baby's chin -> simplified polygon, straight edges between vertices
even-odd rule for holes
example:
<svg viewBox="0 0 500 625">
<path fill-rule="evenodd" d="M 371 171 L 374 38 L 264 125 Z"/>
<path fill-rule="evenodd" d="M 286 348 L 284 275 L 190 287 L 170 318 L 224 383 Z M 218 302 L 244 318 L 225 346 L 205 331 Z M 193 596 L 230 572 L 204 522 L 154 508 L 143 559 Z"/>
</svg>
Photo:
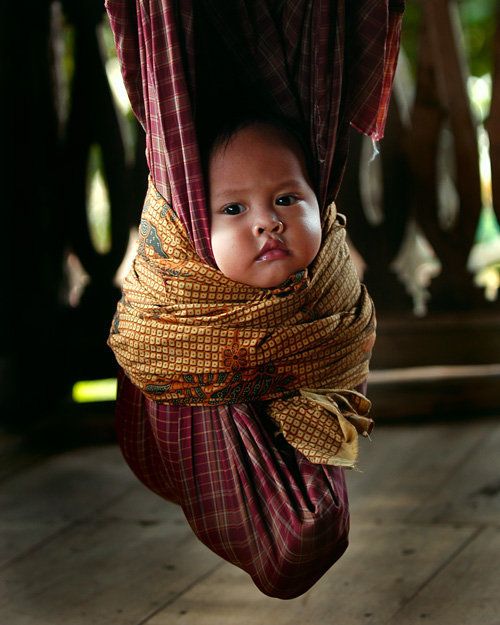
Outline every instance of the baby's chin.
<svg viewBox="0 0 500 625">
<path fill-rule="evenodd" d="M 272 287 L 267 287 L 274 289 L 283 289 L 295 284 L 301 280 L 305 273 L 306 269 L 301 269 L 296 271 L 289 276 L 283 281 L 276 285 Z"/>
<path fill-rule="evenodd" d="M 278 289 L 285 288 L 295 283 L 301 279 L 306 269 L 299 269 L 293 271 L 291 274 L 287 274 L 286 277 L 272 278 L 273 277 L 265 278 L 256 278 L 253 280 L 249 279 L 246 281 L 239 279 L 236 280 L 230 276 L 225 275 L 227 277 L 235 282 L 256 288 L 273 290 Z"/>
</svg>

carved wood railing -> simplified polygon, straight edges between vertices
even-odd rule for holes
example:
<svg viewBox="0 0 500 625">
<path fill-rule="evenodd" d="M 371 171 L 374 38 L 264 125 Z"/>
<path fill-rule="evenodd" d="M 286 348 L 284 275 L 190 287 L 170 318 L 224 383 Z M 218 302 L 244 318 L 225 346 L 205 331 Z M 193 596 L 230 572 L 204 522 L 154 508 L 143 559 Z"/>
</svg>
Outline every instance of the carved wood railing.
<svg viewBox="0 0 500 625">
<path fill-rule="evenodd" d="M 493 56 L 493 84 L 491 104 L 489 116 L 486 125 L 489 137 L 492 174 L 492 192 L 494 201 L 493 204 L 498 220 L 500 220 L 500 6 L 497 10 L 497 27 L 494 41 Z"/>
<path fill-rule="evenodd" d="M 2 50 L 1 92 L 9 96 L 2 98 L 4 138 L 10 152 L 1 171 L 3 195 L 3 220 L 6 243 L 2 248 L 3 267 L 7 268 L 1 322 L 1 421 L 22 429 L 59 411 L 64 418 L 72 410 L 71 389 L 76 380 L 114 376 L 116 371 L 113 357 L 106 344 L 110 322 L 120 292 L 114 284 L 115 274 L 125 254 L 131 225 L 137 223 L 146 187 L 143 134 L 137 133 L 134 158 L 128 158 L 123 139 L 122 126 L 124 122 L 115 105 L 105 69 L 105 51 L 99 36 L 99 28 L 105 21 L 103 1 L 39 0 L 28 7 L 22 3 L 9 3 L 3 8 L 0 30 Z M 110 243 L 107 250 L 98 252 L 92 240 L 89 222 L 88 170 L 92 153 L 99 153 L 110 209 Z M 88 283 L 77 305 L 68 305 L 67 257 L 77 258 Z M 18 27 L 22 23 L 22 41 Z"/>
<path fill-rule="evenodd" d="M 77 306 L 66 310 L 63 334 L 72 339 L 63 344 L 63 360 L 72 363 L 71 374 L 73 380 L 105 377 L 114 371 L 113 357 L 106 344 L 109 327 L 120 291 L 114 284 L 114 278 L 126 252 L 131 224 L 137 221 L 145 192 L 146 172 L 144 161 L 144 143 L 138 140 L 135 157 L 131 162 L 127 160 L 122 127 L 124 120 L 120 119 L 104 66 L 105 57 L 103 41 L 99 37 L 99 27 L 104 18 L 102 3 L 73 2 L 62 2 L 66 18 L 74 33 L 74 48 L 69 110 L 64 130 L 62 175 L 61 184 L 62 203 L 66 210 L 65 247 L 77 256 L 88 277 L 88 283 Z M 92 148 L 101 154 L 101 172 L 109 199 L 110 246 L 105 253 L 97 251 L 91 236 L 88 213 L 89 194 L 88 175 L 89 161 Z"/>
<path fill-rule="evenodd" d="M 0 83 L 8 98 L 2 98 L 3 133 L 9 157 L 1 171 L 5 241 L 2 251 L 5 297 L 1 312 L 0 395 L 4 422 L 25 424 L 62 405 L 66 412 L 71 385 L 79 379 L 113 376 L 115 368 L 105 340 L 118 293 L 113 281 L 126 249 L 130 227 L 138 221 L 146 182 L 142 131 L 137 131 L 133 158 L 129 156 L 123 133 L 124 117 L 116 108 L 105 69 L 105 53 L 97 31 L 105 18 L 102 0 L 41 0 L 26 10 L 22 3 L 7 3 L 0 28 L 2 63 Z M 371 146 L 353 132 L 350 160 L 339 200 L 340 210 L 348 215 L 350 238 L 365 262 L 364 278 L 378 306 L 379 338 L 373 361 L 371 388 L 378 417 L 395 417 L 416 414 L 475 413 L 498 407 L 500 347 L 500 303 L 487 301 L 466 267 L 482 206 L 476 128 L 467 97 L 464 53 L 454 17 L 455 3 L 451 0 L 426 0 L 420 4 L 422 19 L 414 98 L 408 111 L 402 99 L 394 96 L 380 156 L 370 164 Z M 89 225 L 88 171 L 90 156 L 97 151 L 101 156 L 100 168 L 109 199 L 110 240 L 107 250 L 97 250 Z M 495 212 L 500 217 L 500 26 L 495 37 L 492 109 L 485 125 L 489 134 Z M 432 249 L 442 271 L 426 286 L 415 287 L 418 269 L 408 263 L 405 281 L 393 269 L 407 243 L 416 242 L 417 231 Z M 68 255 L 79 260 L 89 281 L 76 305 L 68 305 L 66 268 Z M 440 188 L 444 175 L 448 185 L 448 212 L 444 211 Z M 23 46 L 13 24 L 23 24 Z M 414 315 L 415 297 L 418 309 L 428 308 L 425 316 Z M 72 54 L 61 55 L 63 45 L 72 47 Z"/>
<path fill-rule="evenodd" d="M 378 340 L 372 364 L 371 391 L 378 416 L 469 414 L 500 410 L 500 302 L 487 300 L 466 266 L 474 241 L 482 206 L 477 131 L 469 104 L 466 85 L 467 71 L 454 2 L 446 0 L 427 0 L 421 3 L 422 19 L 414 100 L 407 120 L 396 88 L 386 136 L 382 144 L 380 161 L 382 194 L 378 208 L 382 218 L 374 225 L 366 216 L 367 203 L 359 189 L 360 172 L 374 166 L 362 158 L 363 139 L 354 136 L 352 157 L 338 204 L 349 215 L 352 241 L 366 262 L 365 280 L 377 304 L 379 323 Z M 427 315 L 413 317 L 409 299 L 393 269 L 409 224 L 415 224 L 433 249 L 442 270 L 428 285 Z M 498 115 L 500 80 L 499 27 L 495 45 L 495 70 L 491 111 L 486 126 L 490 136 L 494 204 L 497 216 L 500 211 L 499 169 L 500 165 Z M 448 183 L 448 206 L 444 206 L 439 187 Z M 413 276 L 406 276 L 407 293 L 418 277 L 415 271 Z M 442 139 L 448 139 L 447 150 Z"/>
</svg>

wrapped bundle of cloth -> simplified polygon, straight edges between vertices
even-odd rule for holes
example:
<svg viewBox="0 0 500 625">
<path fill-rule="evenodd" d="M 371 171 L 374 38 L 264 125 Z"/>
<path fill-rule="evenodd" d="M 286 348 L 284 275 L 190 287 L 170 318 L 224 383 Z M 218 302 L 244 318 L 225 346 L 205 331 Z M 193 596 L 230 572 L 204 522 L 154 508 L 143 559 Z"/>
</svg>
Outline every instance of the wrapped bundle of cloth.
<svg viewBox="0 0 500 625">
<path fill-rule="evenodd" d="M 174 405 L 215 405 L 238 404 L 251 401 L 266 401 L 266 411 L 290 444 L 303 453 L 311 462 L 353 466 L 357 453 L 356 424 L 364 433 L 370 430 L 372 421 L 364 416 L 370 407 L 367 399 L 352 390 L 366 379 L 375 332 L 373 305 L 364 287 L 360 285 L 345 242 L 345 229 L 336 218 L 333 206 L 323 227 L 323 246 L 310 268 L 298 273 L 278 288 L 262 289 L 235 282 L 201 261 L 191 245 L 177 215 L 151 184 L 142 215 L 138 252 L 123 288 L 123 297 L 118 306 L 109 341 L 119 363 L 133 383 L 151 399 Z M 322 390 L 333 380 L 337 388 Z"/>
<path fill-rule="evenodd" d="M 371 431 L 370 403 L 362 393 L 375 336 L 374 306 L 357 276 L 345 240 L 345 219 L 333 205 L 345 162 L 349 124 L 379 140 L 382 134 L 398 49 L 402 4 L 383 1 L 355 3 L 294 0 L 235 1 L 230 7 L 213 1 L 108 0 L 107 7 L 131 103 L 146 132 L 150 181 L 140 225 L 138 250 L 112 325 L 109 342 L 122 369 L 117 404 L 117 430 L 125 458 L 141 480 L 158 494 L 181 505 L 194 532 L 212 550 L 249 573 L 257 586 L 272 597 L 289 598 L 303 594 L 347 548 L 349 520 L 343 468 L 356 465 L 358 434 Z M 255 264 L 259 271 L 265 264 L 285 269 L 262 279 L 228 264 L 224 247 L 228 232 L 233 233 L 243 259 L 248 241 L 266 241 Z M 302 139 L 268 121 L 247 122 L 235 127 L 222 143 L 217 133 L 229 116 L 248 120 L 248 110 L 259 110 L 300 127 Z M 224 181 L 235 172 L 237 193 L 219 209 L 219 169 Z M 284 175 L 294 187 L 274 193 Z M 274 198 L 268 214 L 262 209 L 264 193 Z M 277 146 L 276 159 L 261 165 Z"/>
</svg>

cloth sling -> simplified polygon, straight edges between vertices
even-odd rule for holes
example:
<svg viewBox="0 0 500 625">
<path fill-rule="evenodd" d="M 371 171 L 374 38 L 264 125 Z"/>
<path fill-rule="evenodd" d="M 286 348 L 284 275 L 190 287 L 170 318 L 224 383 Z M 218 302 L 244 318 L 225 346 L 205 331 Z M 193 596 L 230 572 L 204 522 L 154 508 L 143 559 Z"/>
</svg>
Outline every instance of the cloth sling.
<svg viewBox="0 0 500 625">
<path fill-rule="evenodd" d="M 353 466 L 357 456 L 356 424 L 364 433 L 369 431 L 372 421 L 364 417 L 370 406 L 368 399 L 351 390 L 366 379 L 375 333 L 373 303 L 360 283 L 347 248 L 342 216 L 338 216 L 333 205 L 325 216 L 321 250 L 309 269 L 298 273 L 277 289 L 261 289 L 234 282 L 198 258 L 177 215 L 150 183 L 141 221 L 138 252 L 123 287 L 123 295 L 113 322 L 109 342 L 119 363 L 133 383 L 150 398 L 174 405 L 215 405 L 270 400 L 267 412 L 288 441 L 313 462 Z M 322 392 L 332 380 L 336 387 Z"/>
<path fill-rule="evenodd" d="M 225 115 L 231 111 L 219 110 L 211 104 L 236 100 L 228 90 L 273 112 L 293 118 L 307 127 L 319 182 L 317 192 L 327 222 L 326 206 L 335 198 L 344 165 L 349 123 L 377 139 L 382 133 L 398 47 L 402 4 L 378 1 L 342 2 L 269 1 L 233 2 L 230 7 L 217 2 L 107 1 L 107 5 L 127 88 L 135 113 L 146 129 L 148 161 L 154 186 L 181 222 L 198 257 L 213 266 L 203 179 L 197 140 L 212 115 Z M 218 554 L 247 571 L 262 592 L 286 599 L 303 593 L 327 570 L 347 546 L 348 510 L 342 469 L 312 463 L 283 439 L 259 402 L 206 406 L 178 406 L 149 399 L 126 377 L 122 377 L 117 405 L 118 433 L 125 457 L 138 476 L 157 493 L 180 504 L 198 537 Z M 225 81 L 207 79 L 225 75 Z"/>
</svg>

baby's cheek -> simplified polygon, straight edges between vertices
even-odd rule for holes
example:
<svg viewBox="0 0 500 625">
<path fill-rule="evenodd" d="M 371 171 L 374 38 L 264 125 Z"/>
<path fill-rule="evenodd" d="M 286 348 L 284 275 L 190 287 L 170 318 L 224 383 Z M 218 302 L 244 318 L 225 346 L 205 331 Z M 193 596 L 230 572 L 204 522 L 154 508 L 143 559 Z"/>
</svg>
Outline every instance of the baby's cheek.
<svg viewBox="0 0 500 625">
<path fill-rule="evenodd" d="M 212 233 L 211 239 L 212 249 L 213 254 L 215 262 L 218 268 L 221 269 L 221 263 L 224 264 L 224 249 L 222 244 L 224 239 L 216 233 Z"/>
<path fill-rule="evenodd" d="M 219 270 L 227 277 L 238 280 L 240 268 L 242 252 L 241 246 L 235 233 L 228 229 L 214 229 L 211 236 L 212 248 L 215 262 Z"/>
<path fill-rule="evenodd" d="M 217 265 L 219 257 L 223 259 L 225 250 L 231 245 L 232 238 L 231 233 L 217 217 L 212 217 L 211 230 L 211 243 L 213 252 Z"/>
<path fill-rule="evenodd" d="M 322 240 L 322 233 L 320 220 L 313 217 L 311 217 L 305 225 L 302 240 L 304 248 L 304 254 L 307 258 L 307 265 L 313 261 L 320 249 Z"/>
</svg>

